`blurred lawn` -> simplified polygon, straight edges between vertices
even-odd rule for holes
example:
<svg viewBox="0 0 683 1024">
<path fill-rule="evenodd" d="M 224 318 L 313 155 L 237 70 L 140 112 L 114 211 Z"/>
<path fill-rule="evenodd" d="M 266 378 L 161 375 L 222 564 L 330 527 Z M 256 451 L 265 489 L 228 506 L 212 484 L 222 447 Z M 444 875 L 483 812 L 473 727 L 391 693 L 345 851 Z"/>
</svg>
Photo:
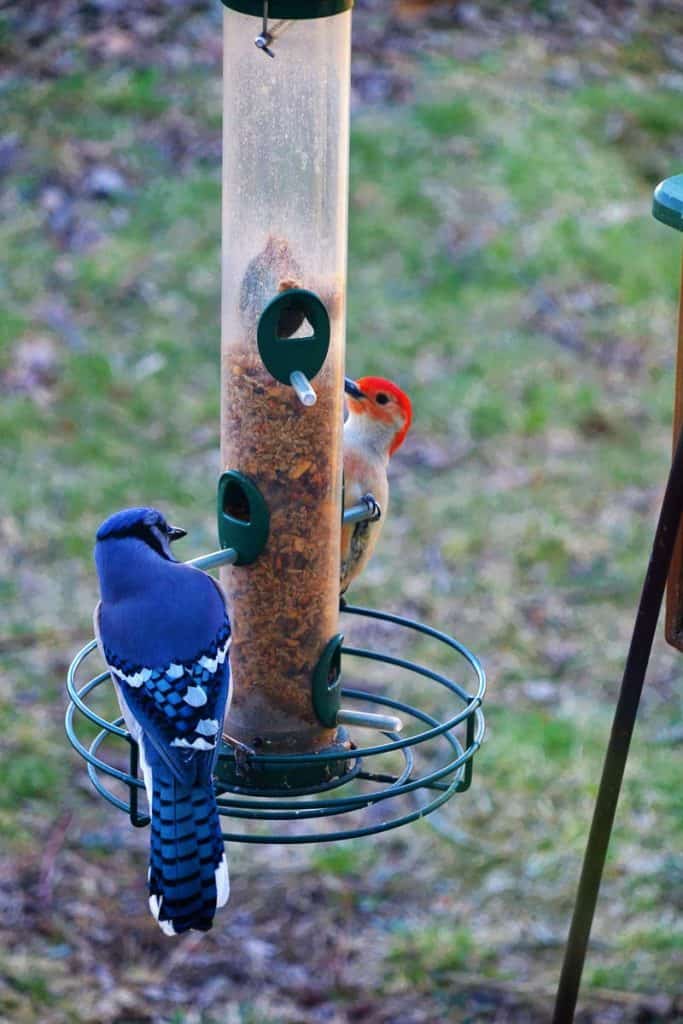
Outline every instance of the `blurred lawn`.
<svg viewBox="0 0 683 1024">
<path fill-rule="evenodd" d="M 364 966 L 376 993 L 418 992 L 456 1015 L 452 977 L 463 972 L 551 987 L 556 977 L 610 719 L 669 454 L 680 239 L 650 217 L 651 190 L 658 178 L 680 170 L 673 161 L 680 134 L 681 88 L 658 78 L 636 45 L 617 55 L 604 75 L 582 75 L 567 88 L 553 82 L 547 52 L 522 35 L 509 45 L 470 59 L 425 58 L 414 67 L 414 96 L 406 105 L 358 108 L 353 132 L 349 293 L 349 372 L 394 376 L 415 399 L 415 429 L 394 464 L 392 510 L 380 551 L 353 597 L 449 627 L 481 656 L 490 676 L 489 734 L 476 765 L 473 789 L 441 816 L 465 834 L 458 845 L 436 836 L 426 824 L 374 843 L 293 852 L 284 862 L 267 850 L 233 850 L 235 909 L 271 870 L 300 881 L 317 872 L 363 927 L 374 952 Z M 3 489 L 0 525 L 3 598 L 0 827 L 9 862 L 32 856 L 37 838 L 48 834 L 57 806 L 75 811 L 72 846 L 88 864 L 107 863 L 107 840 L 99 851 L 79 846 L 84 820 L 102 824 L 114 813 L 74 783 L 85 775 L 65 747 L 62 678 L 71 654 L 89 635 L 96 588 L 90 553 L 94 529 L 108 511 L 129 504 L 159 504 L 191 531 L 186 556 L 214 548 L 213 499 L 218 463 L 220 96 L 218 77 L 204 68 L 103 68 L 29 83 L 16 78 L 4 87 L 5 132 L 21 138 L 22 155 L 0 200 L 0 362 Z M 587 986 L 675 994 L 683 969 L 683 899 L 680 662 L 659 642 L 640 715 L 587 966 Z M 10 943 L 5 969 L 14 980 L 0 1007 L 13 1020 L 90 1021 L 63 977 L 55 989 L 49 946 L 70 941 L 68 925 L 53 921 L 45 934 Z M 82 186 L 94 166 L 118 167 L 125 185 L 102 199 Z M 120 885 L 141 884 L 144 840 L 130 840 L 120 826 L 135 862 Z M 32 983 L 22 982 L 21 958 L 32 949 Z M 124 961 L 118 983 L 138 991 Z M 266 1020 L 245 1006 L 236 1021 Z M 421 890 L 404 897 L 412 873 Z M 179 165 L 171 141 L 184 138 Z"/>
</svg>

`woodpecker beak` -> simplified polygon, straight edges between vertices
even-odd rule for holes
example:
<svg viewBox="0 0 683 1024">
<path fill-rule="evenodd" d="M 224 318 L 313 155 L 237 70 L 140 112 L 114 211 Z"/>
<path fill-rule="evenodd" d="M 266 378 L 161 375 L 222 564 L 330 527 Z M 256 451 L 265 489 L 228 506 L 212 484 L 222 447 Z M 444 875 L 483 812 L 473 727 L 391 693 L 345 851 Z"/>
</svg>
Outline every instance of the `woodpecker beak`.
<svg viewBox="0 0 683 1024">
<path fill-rule="evenodd" d="M 181 528 L 168 525 L 167 534 L 170 542 L 183 538 L 187 535 L 187 531 Z"/>
<path fill-rule="evenodd" d="M 344 385 L 344 389 L 347 394 L 357 399 L 362 399 L 366 397 L 364 393 L 353 380 L 345 376 Z"/>
</svg>

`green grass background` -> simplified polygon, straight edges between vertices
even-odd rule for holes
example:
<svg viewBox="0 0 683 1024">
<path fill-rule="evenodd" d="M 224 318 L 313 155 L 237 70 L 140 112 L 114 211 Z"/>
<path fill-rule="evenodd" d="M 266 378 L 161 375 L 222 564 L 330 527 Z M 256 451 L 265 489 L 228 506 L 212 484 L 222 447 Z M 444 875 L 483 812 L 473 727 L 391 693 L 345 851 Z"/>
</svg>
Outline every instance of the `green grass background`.
<svg viewBox="0 0 683 1024">
<path fill-rule="evenodd" d="M 557 973 L 612 711 L 669 456 L 680 238 L 650 216 L 652 186 L 680 168 L 681 82 L 662 75 L 645 37 L 602 58 L 605 74 L 581 70 L 567 87 L 552 80 L 557 61 L 535 36 L 522 34 L 464 60 L 441 52 L 412 59 L 410 99 L 397 105 L 357 105 L 351 159 L 348 369 L 391 376 L 410 392 L 415 408 L 415 430 L 393 465 L 392 509 L 380 550 L 353 595 L 359 602 L 411 613 L 453 631 L 482 657 L 490 678 L 487 740 L 477 759 L 473 788 L 441 815 L 453 838 L 440 837 L 423 824 L 377 841 L 288 852 L 233 848 L 234 907 L 221 925 L 227 942 L 239 907 L 257 903 L 268 878 L 306 892 L 316 878 L 340 922 L 363 931 L 369 949 L 356 983 L 381 1001 L 419 996 L 460 1021 L 454 978 L 463 974 L 551 990 Z M 63 735 L 64 671 L 73 652 L 88 638 L 97 585 L 90 555 L 95 526 L 112 510 L 132 503 L 158 504 L 191 532 L 185 557 L 216 547 L 212 508 L 218 461 L 220 169 L 213 149 L 221 124 L 218 69 L 104 66 L 29 81 L 16 74 L 3 84 L 4 132 L 20 137 L 22 157 L 7 178 L 0 203 L 0 373 L 2 629 L 0 820 L 6 878 L 35 897 L 43 849 L 64 811 L 72 816 L 51 899 L 78 890 L 79 912 L 50 915 L 36 931 L 26 908 L 0 957 L 0 1014 L 13 1021 L 214 1020 L 212 1014 L 138 1017 L 145 996 L 133 938 L 113 974 L 132 1002 L 94 1010 L 78 990 L 77 922 L 105 897 L 87 877 L 119 872 L 106 906 L 116 904 L 119 888 L 137 887 L 118 931 L 144 929 L 144 841 L 91 793 Z M 681 821 L 681 672 L 679 656 L 657 643 L 627 772 L 585 975 L 586 987 L 676 995 L 683 967 Z M 78 221 L 97 239 L 86 247 L 65 247 L 48 225 L 44 191 L 53 185 L 72 195 Z M 78 189 L 93 161 L 121 168 L 127 188 L 104 202 Z M 178 167 L 161 141 L 174 125 L 200 140 Z M 229 1020 L 265 1022 L 273 1008 L 250 995 Z M 49 367 L 32 378 L 24 366 L 45 345 Z M 161 964 L 170 955 L 147 930 L 143 941 Z M 342 983 L 328 998 L 340 1007 L 349 996 Z"/>
</svg>

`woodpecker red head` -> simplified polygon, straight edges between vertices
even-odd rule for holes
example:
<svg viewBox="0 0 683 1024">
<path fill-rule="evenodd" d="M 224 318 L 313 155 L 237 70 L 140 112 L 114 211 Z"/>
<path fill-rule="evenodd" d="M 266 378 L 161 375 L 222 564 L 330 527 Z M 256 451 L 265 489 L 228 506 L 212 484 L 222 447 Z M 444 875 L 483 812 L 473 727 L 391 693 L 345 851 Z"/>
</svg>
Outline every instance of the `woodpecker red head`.
<svg viewBox="0 0 683 1024">
<path fill-rule="evenodd" d="M 387 462 L 404 441 L 412 420 L 411 404 L 406 394 L 393 382 L 380 377 L 364 377 L 355 382 L 346 377 L 345 388 L 348 398 L 349 415 L 344 427 L 344 455 L 345 509 L 364 502 L 372 514 L 372 518 L 342 527 L 341 562 L 341 594 L 362 570 L 370 557 L 378 540 L 388 507 L 389 492 L 387 474 Z"/>
<path fill-rule="evenodd" d="M 377 442 L 386 443 L 387 456 L 392 456 L 404 441 L 412 420 L 412 407 L 408 396 L 394 383 L 387 379 L 369 376 L 361 378 L 355 382 L 346 377 L 345 382 L 345 390 L 348 396 L 349 416 L 358 417 L 365 421 L 365 432 L 375 435 Z"/>
</svg>

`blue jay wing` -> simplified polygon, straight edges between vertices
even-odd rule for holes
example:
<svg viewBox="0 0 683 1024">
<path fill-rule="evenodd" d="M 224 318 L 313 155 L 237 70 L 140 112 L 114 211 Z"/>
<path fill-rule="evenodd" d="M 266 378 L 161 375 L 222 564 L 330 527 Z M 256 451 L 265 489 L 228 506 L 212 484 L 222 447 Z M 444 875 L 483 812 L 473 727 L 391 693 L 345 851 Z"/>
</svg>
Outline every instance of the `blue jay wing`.
<svg viewBox="0 0 683 1024">
<path fill-rule="evenodd" d="M 230 627 L 226 617 L 213 641 L 189 661 L 173 661 L 161 666 L 143 666 L 125 660 L 103 643 L 103 653 L 108 666 L 119 687 L 120 694 L 131 714 L 141 727 L 146 745 L 150 744 L 179 781 L 185 784 L 194 778 L 201 782 L 210 780 L 231 688 L 228 655 L 230 643 Z"/>
</svg>

